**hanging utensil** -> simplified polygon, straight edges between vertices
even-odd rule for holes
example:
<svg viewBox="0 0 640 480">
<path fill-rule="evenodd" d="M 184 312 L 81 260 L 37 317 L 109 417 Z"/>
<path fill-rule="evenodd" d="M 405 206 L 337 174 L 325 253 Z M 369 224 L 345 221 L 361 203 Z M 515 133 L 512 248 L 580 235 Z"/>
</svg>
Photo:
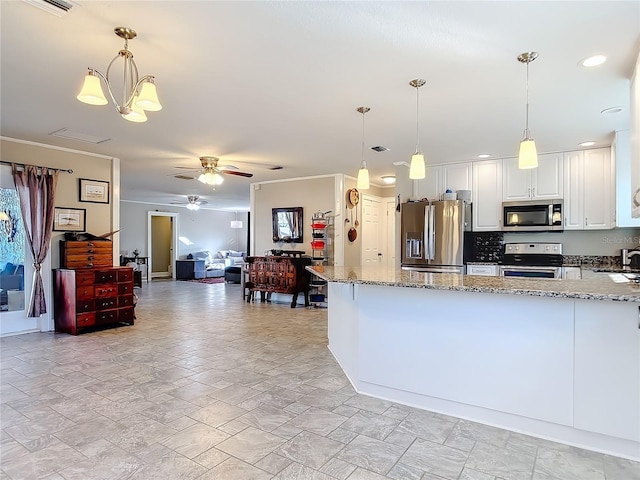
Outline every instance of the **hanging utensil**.
<svg viewBox="0 0 640 480">
<path fill-rule="evenodd" d="M 356 240 L 357 236 L 357 231 L 355 227 L 351 227 L 349 231 L 348 232 L 348 239 L 350 242 L 354 242 Z"/>
<path fill-rule="evenodd" d="M 355 211 L 355 224 L 354 222 L 355 227 L 358 227 L 359 225 L 358 216 L 358 212 L 357 207 L 358 206 L 354 207 Z"/>
</svg>

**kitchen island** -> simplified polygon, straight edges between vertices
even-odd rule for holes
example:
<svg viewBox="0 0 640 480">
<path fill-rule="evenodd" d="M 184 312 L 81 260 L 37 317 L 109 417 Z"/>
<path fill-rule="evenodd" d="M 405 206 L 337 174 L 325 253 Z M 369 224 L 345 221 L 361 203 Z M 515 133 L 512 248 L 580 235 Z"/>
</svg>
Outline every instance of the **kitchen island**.
<svg viewBox="0 0 640 480">
<path fill-rule="evenodd" d="M 325 267 L 313 273 L 328 282 L 328 326 L 329 348 L 358 392 L 421 408 L 636 460 L 640 459 L 640 285 L 627 283 L 615 283 L 606 275 L 589 280 L 555 280 L 468 276 L 374 268 Z"/>
</svg>

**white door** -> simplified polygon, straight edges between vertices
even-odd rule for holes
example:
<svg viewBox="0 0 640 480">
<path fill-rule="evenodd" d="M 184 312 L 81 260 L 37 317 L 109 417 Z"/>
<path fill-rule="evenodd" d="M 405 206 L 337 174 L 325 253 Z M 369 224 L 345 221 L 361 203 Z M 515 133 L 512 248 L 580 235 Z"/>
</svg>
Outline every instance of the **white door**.
<svg viewBox="0 0 640 480">
<path fill-rule="evenodd" d="M 383 265 L 385 265 L 389 268 L 395 268 L 395 217 L 396 211 L 395 209 L 396 203 L 394 198 L 389 199 L 385 197 L 384 202 L 386 213 L 383 218 L 383 237 L 385 241 L 383 243 Z"/>
<path fill-rule="evenodd" d="M 380 198 L 364 194 L 362 202 L 362 258 L 361 265 L 364 266 L 381 264 L 383 260 L 383 255 L 381 249 L 381 234 L 382 230 L 381 225 L 381 203 Z"/>
</svg>

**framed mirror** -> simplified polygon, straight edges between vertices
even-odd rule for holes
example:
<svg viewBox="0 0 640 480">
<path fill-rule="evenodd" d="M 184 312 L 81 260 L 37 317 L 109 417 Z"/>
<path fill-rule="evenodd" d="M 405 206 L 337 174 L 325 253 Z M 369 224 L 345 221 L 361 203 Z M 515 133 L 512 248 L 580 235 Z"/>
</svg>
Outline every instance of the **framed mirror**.
<svg viewBox="0 0 640 480">
<path fill-rule="evenodd" d="M 290 207 L 288 208 L 272 208 L 273 239 L 274 242 L 303 243 L 303 207 Z"/>
</svg>

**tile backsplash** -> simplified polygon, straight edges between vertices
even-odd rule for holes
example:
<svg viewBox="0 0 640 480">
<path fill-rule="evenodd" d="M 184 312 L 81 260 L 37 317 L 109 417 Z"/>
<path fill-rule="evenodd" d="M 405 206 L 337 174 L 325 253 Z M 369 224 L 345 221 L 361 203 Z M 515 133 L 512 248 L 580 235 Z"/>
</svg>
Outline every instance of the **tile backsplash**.
<svg viewBox="0 0 640 480">
<path fill-rule="evenodd" d="M 596 267 L 617 268 L 621 268 L 621 261 L 620 256 L 615 256 L 600 255 L 596 256 L 592 255 L 563 255 L 563 264 L 566 266 L 581 266 Z"/>
</svg>

